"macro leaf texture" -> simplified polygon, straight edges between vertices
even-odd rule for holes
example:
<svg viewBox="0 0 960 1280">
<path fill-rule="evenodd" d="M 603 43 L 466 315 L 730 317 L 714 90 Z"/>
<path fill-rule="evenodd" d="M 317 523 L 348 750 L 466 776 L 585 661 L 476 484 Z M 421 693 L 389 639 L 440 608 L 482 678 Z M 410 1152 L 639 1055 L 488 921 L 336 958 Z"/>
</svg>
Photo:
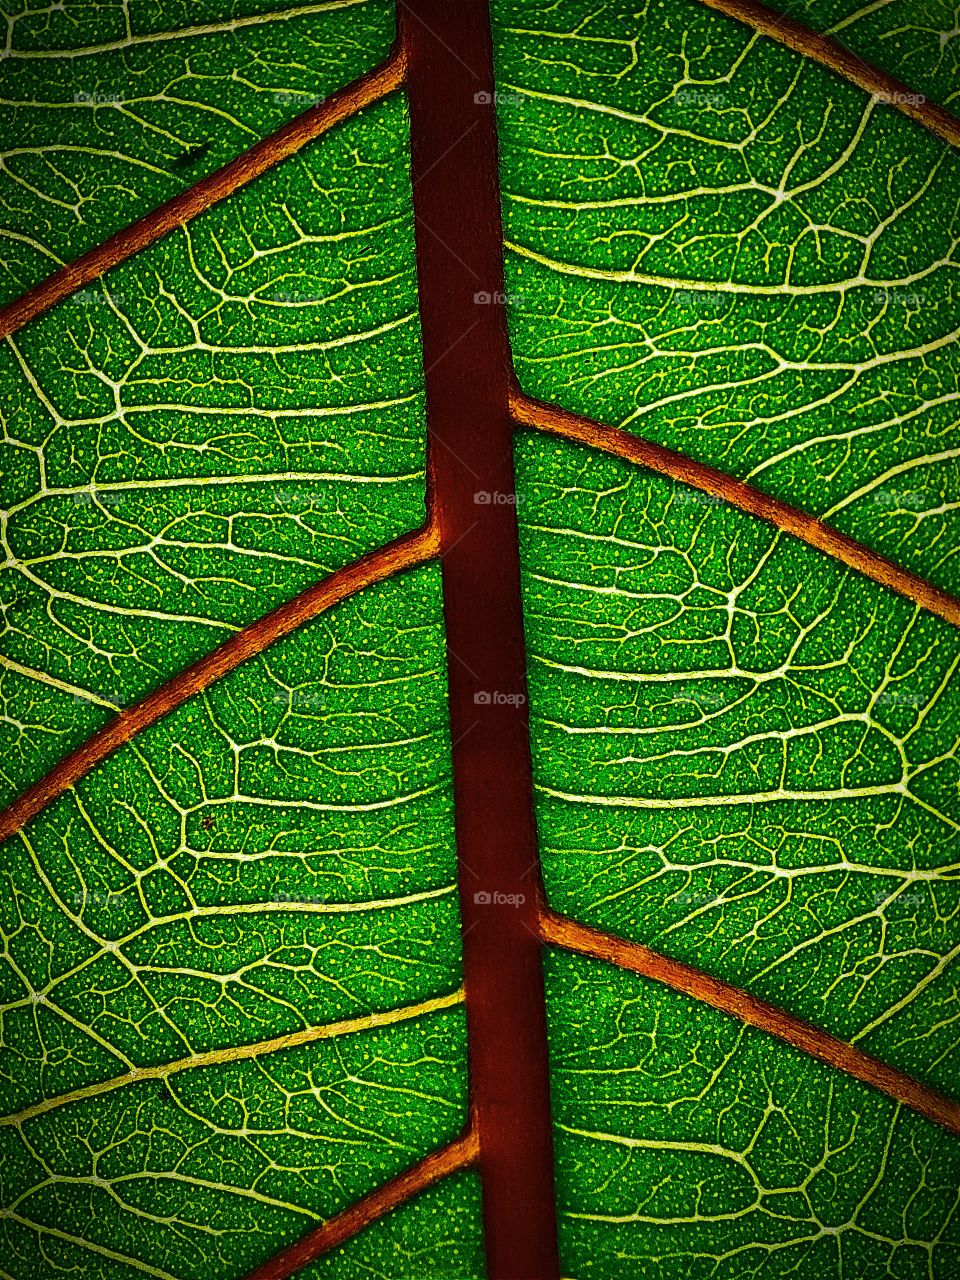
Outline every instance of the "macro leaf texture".
<svg viewBox="0 0 960 1280">
<path fill-rule="evenodd" d="M 11 568 L 4 581 L 8 625 L 0 671 L 8 707 L 2 769 L 7 800 L 81 742 L 111 714 L 312 582 L 423 520 L 423 409 L 403 102 L 395 98 L 373 109 L 118 268 L 12 338 L 0 358 L 5 402 L 5 549 Z"/>
<path fill-rule="evenodd" d="M 47 6 L 8 2 L 4 4 L 5 34 L 0 67 L 0 203 L 0 302 L 9 299 L 229 160 L 384 57 L 393 33 L 393 9 L 388 0 L 321 0 L 311 3 L 198 0 L 138 0 L 106 4 L 85 0 Z"/>
<path fill-rule="evenodd" d="M 0 682 L 0 1040 L 0 1280 L 827 1280 L 954 1280 L 960 1273 L 960 586 L 960 150 L 923 123 L 923 103 L 958 110 L 960 15 L 951 0 L 802 0 L 787 15 L 908 86 L 919 118 L 800 50 L 720 11 L 733 0 L 454 0 L 490 30 L 493 62 L 433 0 L 0 1 L 0 426 L 3 432 Z M 331 119 L 227 190 L 45 302 L 45 280 L 219 172 L 326 103 Z M 513 456 L 514 491 L 493 493 L 443 433 L 483 404 L 493 474 Z M 494 617 L 522 680 L 486 689 L 457 647 Z M 513 816 L 505 775 L 527 788 L 516 818 L 517 885 L 497 882 L 492 817 Z M 471 546 L 505 547 L 515 576 L 515 628 Z M 429 48 L 467 72 L 471 93 L 426 90 Z M 469 236 L 494 247 L 504 273 L 490 282 L 476 272 Z M 548 1249 L 514 1272 L 507 1247 L 529 1229 Z M 545 1175 L 551 1211 L 534 1222 L 523 1178 Z M 542 1146 L 522 1149 L 517 1114 L 542 1110 Z M 488 163 L 490 207 L 478 216 L 463 193 Z M 450 360 L 464 379 L 453 414 L 435 370 Z M 496 1008 L 505 1036 L 478 1052 L 476 1027 Z M 423 146 L 439 110 L 453 122 L 453 146 Z M 497 1220 L 493 1180 L 510 1176 L 512 1221 Z M 501 368 L 502 387 L 479 386 L 473 368 Z"/>
<path fill-rule="evenodd" d="M 826 519 L 855 538 L 948 588 L 956 582 L 958 486 L 957 390 L 960 353 L 960 156 L 918 126 L 818 65 L 691 0 L 649 5 L 640 26 L 629 4 L 499 2 L 501 127 L 508 280 L 517 371 L 530 393 L 692 455 Z"/>
</svg>

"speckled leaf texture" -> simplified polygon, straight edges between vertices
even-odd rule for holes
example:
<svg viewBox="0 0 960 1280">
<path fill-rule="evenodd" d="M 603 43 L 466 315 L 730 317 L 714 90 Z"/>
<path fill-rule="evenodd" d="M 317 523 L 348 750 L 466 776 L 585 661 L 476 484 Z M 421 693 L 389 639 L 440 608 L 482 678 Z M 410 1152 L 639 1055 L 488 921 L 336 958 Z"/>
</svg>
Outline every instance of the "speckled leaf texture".
<svg viewBox="0 0 960 1280">
<path fill-rule="evenodd" d="M 955 627 L 783 533 L 700 491 L 571 443 L 529 435 L 518 439 L 517 464 L 538 823 L 548 905 L 568 916 L 706 970 L 950 1094 L 960 1089 L 958 1048 L 960 644 Z M 707 463 L 824 519 L 901 564 L 956 592 L 960 364 L 960 155 L 910 120 L 814 62 L 693 1 L 639 4 L 501 0 L 495 5 L 508 303 L 515 362 L 524 392 Z M 684 996 L 594 960 L 555 952 L 548 958 L 548 993 L 562 1267 L 572 1280 L 824 1280 L 946 1280 L 960 1273 L 958 1140 L 845 1076 Z M 940 102 L 956 96 L 957 7 L 942 5 L 808 3 L 788 11 Z"/>
<path fill-rule="evenodd" d="M 387 0 L 318 0 L 310 4 L 277 0 L 67 0 L 49 5 L 29 0 L 4 0 L 0 83 L 0 302 L 11 297 L 228 161 L 386 56 L 393 31 L 393 5 Z"/>
<path fill-rule="evenodd" d="M 504 205 L 515 358 L 527 391 L 690 454 L 828 520 L 868 545 L 946 587 L 955 586 L 960 484 L 957 400 L 960 365 L 960 156 L 922 128 L 811 61 L 690 0 L 647 5 L 499 2 Z"/>
<path fill-rule="evenodd" d="M 468 1045 L 441 540 L 439 549 L 340 598 L 182 699 L 88 769 L 0 846 L 0 1280 L 239 1280 L 474 1129 Z M 902 1072 L 933 1096 L 960 1097 L 960 631 L 945 617 L 706 490 L 545 431 L 523 430 L 514 451 L 518 513 L 535 812 L 546 907 L 558 917 L 679 963 Z M 519 392 L 682 455 L 815 517 L 947 593 L 960 593 L 960 151 L 855 83 L 697 0 L 491 0 L 507 289 L 504 302 Z M 392 90 L 37 316 L 1 342 L 0 808 L 15 802 L 117 718 L 330 576 L 422 528 L 432 515 L 407 97 Z M 562 1280 L 955 1280 L 960 1274 L 960 1138 L 847 1071 L 669 984 L 558 945 L 543 947 Z M 0 0 L 0 305 L 11 301 L 385 61 L 397 34 L 393 0 Z M 487 1280 L 480 1153 L 379 1211 L 298 1272 L 308 1280 Z M 798 0 L 788 13 L 954 113 L 960 108 L 960 12 L 953 0 Z"/>
<path fill-rule="evenodd" d="M 245 663 L 112 756 L 2 849 L 0 1275 L 18 1280 L 237 1277 L 460 1133 L 466 1118 L 466 1066 L 439 569 L 433 565 L 371 587 Z M 11 336 L 0 353 L 3 433 L 2 800 L 9 801 L 125 707 L 309 585 L 424 521 L 424 421 L 405 99 L 392 94 Z M 6 6 L 0 206 L 4 293 L 11 296 L 220 165 L 386 56 L 394 33 L 393 7 L 378 0 L 309 4 Z M 315 1276 L 483 1275 L 476 1178 L 461 1174 L 317 1263 Z"/>
</svg>

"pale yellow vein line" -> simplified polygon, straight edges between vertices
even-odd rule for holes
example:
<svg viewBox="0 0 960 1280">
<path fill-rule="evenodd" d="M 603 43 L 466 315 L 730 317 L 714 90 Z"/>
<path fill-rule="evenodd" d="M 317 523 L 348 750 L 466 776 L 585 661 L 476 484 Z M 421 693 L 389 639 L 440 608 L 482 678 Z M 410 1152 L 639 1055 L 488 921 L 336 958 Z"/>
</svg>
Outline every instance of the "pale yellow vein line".
<svg viewBox="0 0 960 1280">
<path fill-rule="evenodd" d="M 123 1254 L 92 1241 L 41 1222 L 34 1221 L 10 1210 L 0 1209 L 0 1216 L 30 1229 L 87 1249 L 100 1256 L 143 1272 L 160 1280 L 179 1280 L 172 1273 L 155 1267 L 132 1256 Z"/>
<path fill-rule="evenodd" d="M 4 655 L 0 655 L 0 667 L 8 669 L 24 677 L 46 684 L 87 703 L 92 703 L 113 711 L 117 709 L 116 703 L 104 698 L 100 694 L 72 685 L 42 671 L 27 667 Z"/>
<path fill-rule="evenodd" d="M 159 32 L 138 34 L 103 44 L 72 49 L 15 49 L 8 45 L 5 52 L 19 59 L 47 59 L 60 60 L 84 57 L 129 49 L 140 45 L 180 39 L 191 39 L 212 35 L 228 35 L 249 26 L 258 26 L 270 22 L 286 22 L 296 18 L 339 10 L 365 4 L 367 0 L 326 0 L 325 3 L 302 5 L 279 11 L 253 14 L 218 23 L 202 24 Z"/>
<path fill-rule="evenodd" d="M 282 1051 L 379 1027 L 394 1025 L 453 1007 L 463 1002 L 465 993 L 462 988 L 454 992 L 413 1005 L 328 1024 L 310 1027 L 268 1040 L 248 1045 L 230 1046 L 151 1067 L 139 1067 L 118 1076 L 41 1101 L 17 1113 L 0 1118 L 0 1126 L 20 1125 L 67 1104 L 106 1094 L 120 1088 L 146 1081 L 164 1080 L 183 1071 L 252 1060 Z"/>
</svg>

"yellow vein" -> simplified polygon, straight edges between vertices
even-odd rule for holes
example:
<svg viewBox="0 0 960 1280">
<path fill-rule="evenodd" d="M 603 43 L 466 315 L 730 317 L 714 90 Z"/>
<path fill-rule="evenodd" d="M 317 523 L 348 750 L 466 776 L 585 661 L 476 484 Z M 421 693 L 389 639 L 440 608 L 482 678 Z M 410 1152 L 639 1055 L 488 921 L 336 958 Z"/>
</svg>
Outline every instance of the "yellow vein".
<svg viewBox="0 0 960 1280">
<path fill-rule="evenodd" d="M 457 1006 L 465 1000 L 462 988 L 455 992 L 408 1006 L 333 1023 L 310 1027 L 250 1045 L 231 1046 L 198 1054 L 156 1066 L 135 1068 L 121 1075 L 44 1100 L 9 1116 L 0 1117 L 0 1126 L 17 1126 L 71 1103 L 105 1095 L 118 1089 L 148 1081 L 165 1080 L 184 1071 L 258 1059 L 279 1052 L 376 1028 L 394 1025 Z"/>
</svg>

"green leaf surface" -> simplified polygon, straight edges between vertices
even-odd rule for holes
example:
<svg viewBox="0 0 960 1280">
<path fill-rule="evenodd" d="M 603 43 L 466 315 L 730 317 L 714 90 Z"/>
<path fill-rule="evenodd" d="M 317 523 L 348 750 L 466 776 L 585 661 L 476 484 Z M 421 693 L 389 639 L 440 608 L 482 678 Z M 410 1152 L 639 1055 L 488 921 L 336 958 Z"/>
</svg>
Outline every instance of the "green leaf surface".
<svg viewBox="0 0 960 1280">
<path fill-rule="evenodd" d="M 3 1046 L 0 1198 L 5 1207 L 0 1267 L 22 1277 L 162 1275 L 189 1280 L 236 1276 L 456 1135 L 465 1121 L 465 1057 L 439 572 L 432 566 L 378 585 L 318 619 L 178 709 L 104 763 L 3 849 Z"/>
<path fill-rule="evenodd" d="M 392 0 L 318 0 L 314 3 L 278 0 L 135 0 L 122 4 L 80 0 L 41 6 L 29 0 L 4 0 L 0 14 L 5 20 L 0 68 L 0 302 L 7 300 L 227 162 L 385 57 L 393 34 L 394 17 Z"/>
<path fill-rule="evenodd" d="M 960 370 L 960 156 L 923 128 L 811 61 L 692 0 L 637 6 L 581 0 L 498 0 L 495 4 L 508 299 L 515 356 L 524 390 L 720 467 L 814 514 L 949 589 L 956 584 Z"/>
<path fill-rule="evenodd" d="M 960 1267 L 957 1184 L 960 1176 L 959 1144 L 923 1119 L 782 1043 L 656 984 L 580 957 L 552 953 L 548 958 L 552 1090 L 555 1105 L 562 1274 L 576 1280 L 818 1280 L 951 1280 Z"/>
<path fill-rule="evenodd" d="M 303 1280 L 484 1280 L 486 1274 L 481 1227 L 482 1211 L 479 1178 L 471 1173 L 452 1176 L 424 1192 L 302 1272 Z"/>
<path fill-rule="evenodd" d="M 960 102 L 960 13 L 955 0 L 924 0 L 920 5 L 913 0 L 862 0 L 791 0 L 791 4 L 780 6 L 785 12 L 816 30 L 829 34 L 861 57 L 883 69 L 896 68 L 895 75 L 912 90 L 948 107 L 955 113 Z"/>
<path fill-rule="evenodd" d="M 734 982 L 950 1092 L 958 1089 L 957 1029 L 960 995 L 954 970 L 960 902 L 959 639 L 954 628 L 788 536 L 680 485 L 565 442 L 522 438 L 518 451 L 526 623 L 540 839 L 548 894 L 554 908 L 667 952 Z"/>
<path fill-rule="evenodd" d="M 379 104 L 67 301 L 11 338 L 0 356 L 5 463 L 2 486 L 4 575 L 0 695 L 8 710 L 0 755 L 4 801 L 34 780 L 114 713 L 248 624 L 328 573 L 422 521 L 424 512 L 422 379 L 407 155 L 408 129 L 404 100 L 397 96 Z"/>
</svg>

